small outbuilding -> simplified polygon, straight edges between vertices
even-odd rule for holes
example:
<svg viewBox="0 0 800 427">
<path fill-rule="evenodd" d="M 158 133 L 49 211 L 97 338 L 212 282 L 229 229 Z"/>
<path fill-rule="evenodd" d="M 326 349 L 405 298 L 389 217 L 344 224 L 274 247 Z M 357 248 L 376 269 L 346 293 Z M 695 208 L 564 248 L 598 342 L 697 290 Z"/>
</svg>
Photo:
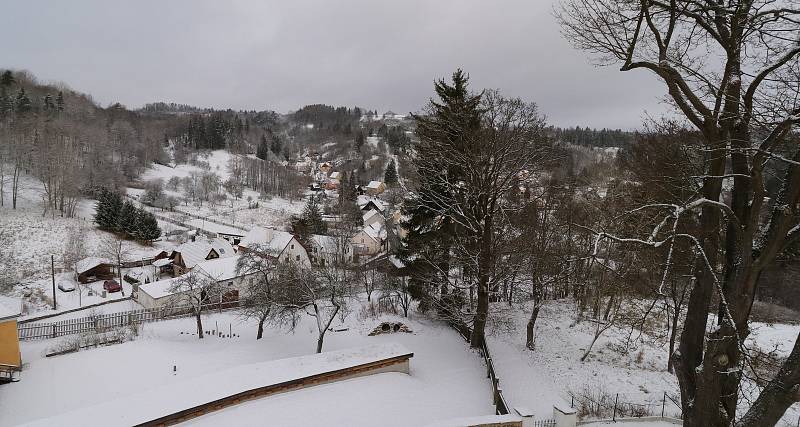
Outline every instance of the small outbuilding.
<svg viewBox="0 0 800 427">
<path fill-rule="evenodd" d="M 22 313 L 22 303 L 19 299 L 2 296 L 0 296 L 0 383 L 14 381 L 14 372 L 20 370 L 22 366 L 21 356 L 17 328 L 17 319 Z"/>
<path fill-rule="evenodd" d="M 75 266 L 75 272 L 77 281 L 81 283 L 89 283 L 101 280 L 105 280 L 112 279 L 114 276 L 113 269 L 115 265 L 106 259 L 95 257 L 88 257 L 77 262 Z"/>
<path fill-rule="evenodd" d="M 364 191 L 368 194 L 374 196 L 381 194 L 385 191 L 385 184 L 380 181 L 370 181 L 366 187 L 364 187 Z"/>
</svg>

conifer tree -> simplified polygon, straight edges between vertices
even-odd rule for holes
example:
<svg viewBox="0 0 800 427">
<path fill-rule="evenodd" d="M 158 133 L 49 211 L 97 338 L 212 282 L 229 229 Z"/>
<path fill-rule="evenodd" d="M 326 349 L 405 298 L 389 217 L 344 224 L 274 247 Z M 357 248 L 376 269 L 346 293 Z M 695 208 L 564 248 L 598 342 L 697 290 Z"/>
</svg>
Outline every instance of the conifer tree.
<svg viewBox="0 0 800 427">
<path fill-rule="evenodd" d="M 136 230 L 137 209 L 130 200 L 124 202 L 117 218 L 116 231 L 125 233 L 130 236 L 135 236 Z"/>
<path fill-rule="evenodd" d="M 106 189 L 102 189 L 96 205 L 95 222 L 102 230 L 115 231 L 117 227 L 119 213 L 122 206 L 122 201 L 121 196 L 117 193 Z"/>
<path fill-rule="evenodd" d="M 259 159 L 266 160 L 268 157 L 269 149 L 270 151 L 269 145 L 267 141 L 266 135 L 262 135 L 260 143 L 257 148 L 256 155 Z"/>
<path fill-rule="evenodd" d="M 17 95 L 15 105 L 17 113 L 25 113 L 29 112 L 32 108 L 32 104 L 30 99 L 26 93 L 24 88 L 20 88 L 20 90 Z"/>
<path fill-rule="evenodd" d="M 15 83 L 15 79 L 12 72 L 9 70 L 5 70 L 1 76 L 0 77 L 0 86 L 6 87 L 7 88 L 14 84 Z"/>
<path fill-rule="evenodd" d="M 426 200 L 447 200 L 454 189 L 442 184 L 438 174 L 446 174 L 451 182 L 457 182 L 463 179 L 464 173 L 462 166 L 455 162 L 440 165 L 439 170 L 428 169 L 418 170 L 420 185 L 403 206 L 407 219 L 403 225 L 409 231 L 399 255 L 407 262 L 412 273 L 411 286 L 413 296 L 420 301 L 422 309 L 436 307 L 441 315 L 449 318 L 448 313 L 457 311 L 457 307 L 453 307 L 454 297 L 447 294 L 457 291 L 448 288 L 448 279 L 440 272 L 449 272 L 451 263 L 450 252 L 457 226 L 445 212 L 440 212 L 429 204 Z M 414 116 L 417 126 L 416 132 L 420 139 L 415 148 L 423 155 L 431 156 L 438 141 L 460 141 L 480 127 L 480 113 L 479 108 L 481 95 L 472 95 L 468 89 L 468 76 L 459 70 L 452 76 L 452 85 L 442 79 L 434 85 L 439 99 L 430 101 L 428 114 L 424 116 Z M 469 331 L 460 324 L 454 324 L 465 332 Z"/>
<path fill-rule="evenodd" d="M 59 92 L 56 99 L 56 107 L 59 112 L 63 112 L 64 110 L 65 103 L 64 102 L 63 91 L 59 91 Z"/>
<path fill-rule="evenodd" d="M 392 185 L 397 183 L 398 179 L 395 161 L 392 159 L 387 165 L 384 176 L 384 181 L 386 185 Z"/>
<path fill-rule="evenodd" d="M 154 214 L 143 209 L 137 209 L 136 214 L 136 220 L 135 233 L 134 237 L 138 240 L 149 242 L 158 239 L 161 235 L 161 231 L 158 225 L 157 219 L 155 218 Z"/>
<path fill-rule="evenodd" d="M 8 115 L 13 109 L 13 103 L 10 98 L 8 94 L 5 86 L 0 86 L 0 117 L 4 117 Z"/>
<path fill-rule="evenodd" d="M 325 234 L 327 231 L 327 224 L 323 221 L 322 214 L 319 207 L 319 201 L 317 196 L 311 195 L 307 203 L 304 212 L 303 219 L 311 234 Z"/>
</svg>

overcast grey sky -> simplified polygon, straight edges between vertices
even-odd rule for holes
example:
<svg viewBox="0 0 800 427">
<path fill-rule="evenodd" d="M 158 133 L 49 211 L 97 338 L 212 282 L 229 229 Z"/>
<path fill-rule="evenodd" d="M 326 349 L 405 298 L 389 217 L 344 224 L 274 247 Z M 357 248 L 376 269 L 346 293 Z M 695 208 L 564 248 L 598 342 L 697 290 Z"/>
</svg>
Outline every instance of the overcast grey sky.
<svg viewBox="0 0 800 427">
<path fill-rule="evenodd" d="M 58 1 L 7 1 L 2 9 L 0 68 L 28 69 L 44 81 L 62 81 L 77 90 L 90 93 L 102 106 L 117 101 L 133 108 L 154 100 L 223 108 L 292 110 L 312 102 L 400 112 L 417 111 L 432 94 L 432 80 L 450 75 L 459 66 L 469 73 L 474 88 L 498 88 L 506 94 L 537 102 L 553 125 L 637 128 L 646 114 L 658 115 L 666 108 L 659 103 L 665 90 L 651 74 L 594 67 L 583 52 L 575 51 L 561 36 L 552 14 L 552 0 L 460 1 L 456 0 L 236 1 Z"/>
</svg>

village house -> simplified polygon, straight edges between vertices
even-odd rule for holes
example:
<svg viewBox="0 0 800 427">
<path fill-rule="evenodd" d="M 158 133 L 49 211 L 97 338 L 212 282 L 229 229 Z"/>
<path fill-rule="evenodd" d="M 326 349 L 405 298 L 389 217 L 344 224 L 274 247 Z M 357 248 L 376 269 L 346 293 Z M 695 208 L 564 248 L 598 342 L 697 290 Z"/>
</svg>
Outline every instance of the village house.
<svg viewBox="0 0 800 427">
<path fill-rule="evenodd" d="M 383 216 L 380 211 L 374 210 L 368 210 L 362 215 L 363 225 L 366 227 L 374 225 L 372 224 L 377 224 L 381 225 L 385 224 L 385 220 Z"/>
<path fill-rule="evenodd" d="M 336 237 L 324 235 L 311 235 L 310 241 L 311 251 L 309 255 L 312 263 L 317 266 L 324 267 L 338 261 L 347 264 L 351 263 L 353 259 L 353 252 L 350 240 L 342 242 Z"/>
<path fill-rule="evenodd" d="M 94 257 L 88 257 L 78 261 L 75 265 L 76 280 L 81 283 L 84 284 L 102 280 L 112 279 L 114 277 L 113 268 L 115 267 L 114 263 L 102 258 Z"/>
<path fill-rule="evenodd" d="M 369 195 L 376 196 L 384 192 L 385 190 L 385 184 L 380 181 L 370 181 L 364 188 L 365 193 Z"/>
<path fill-rule="evenodd" d="M 147 284 L 140 285 L 134 295 L 134 297 L 144 308 L 151 309 L 165 307 L 176 303 L 173 290 L 174 286 L 179 277 L 172 277 L 167 279 L 155 281 Z"/>
<path fill-rule="evenodd" d="M 385 209 L 384 203 L 378 199 L 372 198 L 365 196 L 360 196 L 357 201 L 361 210 L 365 212 L 370 210 L 374 210 L 378 211 L 382 213 Z"/>
<path fill-rule="evenodd" d="M 234 304 L 238 302 L 241 296 L 246 290 L 246 280 L 253 274 L 242 274 L 236 269 L 240 256 L 235 255 L 228 257 L 211 259 L 196 264 L 192 270 L 192 274 L 200 274 L 220 284 L 223 288 L 220 304 Z M 175 292 L 178 277 L 157 281 L 139 286 L 136 299 L 144 308 L 156 308 L 174 305 L 180 305 L 183 292 Z"/>
<path fill-rule="evenodd" d="M 265 255 L 272 257 L 280 261 L 293 261 L 305 266 L 310 266 L 311 262 L 308 252 L 298 240 L 290 233 L 269 228 L 256 227 L 250 230 L 239 245 L 239 249 L 242 251 L 254 250 L 265 251 Z"/>
<path fill-rule="evenodd" d="M 17 318 L 22 314 L 22 301 L 15 298 L 0 296 L 0 383 L 13 381 L 14 372 L 20 370 L 22 366 L 21 356 L 17 328 Z"/>
<path fill-rule="evenodd" d="M 327 175 L 331 170 L 332 169 L 332 165 L 331 164 L 327 162 L 324 162 L 319 165 L 319 168 L 322 173 L 323 172 L 327 177 Z"/>
<path fill-rule="evenodd" d="M 384 250 L 387 236 L 386 230 L 382 223 L 366 226 L 353 236 L 351 240 L 354 250 L 354 257 L 363 256 L 372 256 L 377 254 Z"/>
<path fill-rule="evenodd" d="M 235 255 L 234 249 L 226 240 L 219 238 L 204 240 L 200 240 L 184 243 L 174 250 L 170 256 L 172 272 L 173 276 L 179 276 L 191 270 L 199 263 L 207 260 L 219 258 L 226 258 Z"/>
</svg>

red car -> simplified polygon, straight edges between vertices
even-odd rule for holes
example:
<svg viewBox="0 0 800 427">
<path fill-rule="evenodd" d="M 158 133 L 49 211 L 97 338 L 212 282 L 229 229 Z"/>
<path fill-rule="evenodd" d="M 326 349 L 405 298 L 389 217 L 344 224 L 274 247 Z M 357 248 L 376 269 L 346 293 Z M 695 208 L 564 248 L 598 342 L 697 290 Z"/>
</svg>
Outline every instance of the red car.
<svg viewBox="0 0 800 427">
<path fill-rule="evenodd" d="M 103 285 L 103 289 L 104 289 L 110 293 L 119 292 L 123 289 L 122 288 L 120 284 L 114 280 L 106 280 Z"/>
</svg>

